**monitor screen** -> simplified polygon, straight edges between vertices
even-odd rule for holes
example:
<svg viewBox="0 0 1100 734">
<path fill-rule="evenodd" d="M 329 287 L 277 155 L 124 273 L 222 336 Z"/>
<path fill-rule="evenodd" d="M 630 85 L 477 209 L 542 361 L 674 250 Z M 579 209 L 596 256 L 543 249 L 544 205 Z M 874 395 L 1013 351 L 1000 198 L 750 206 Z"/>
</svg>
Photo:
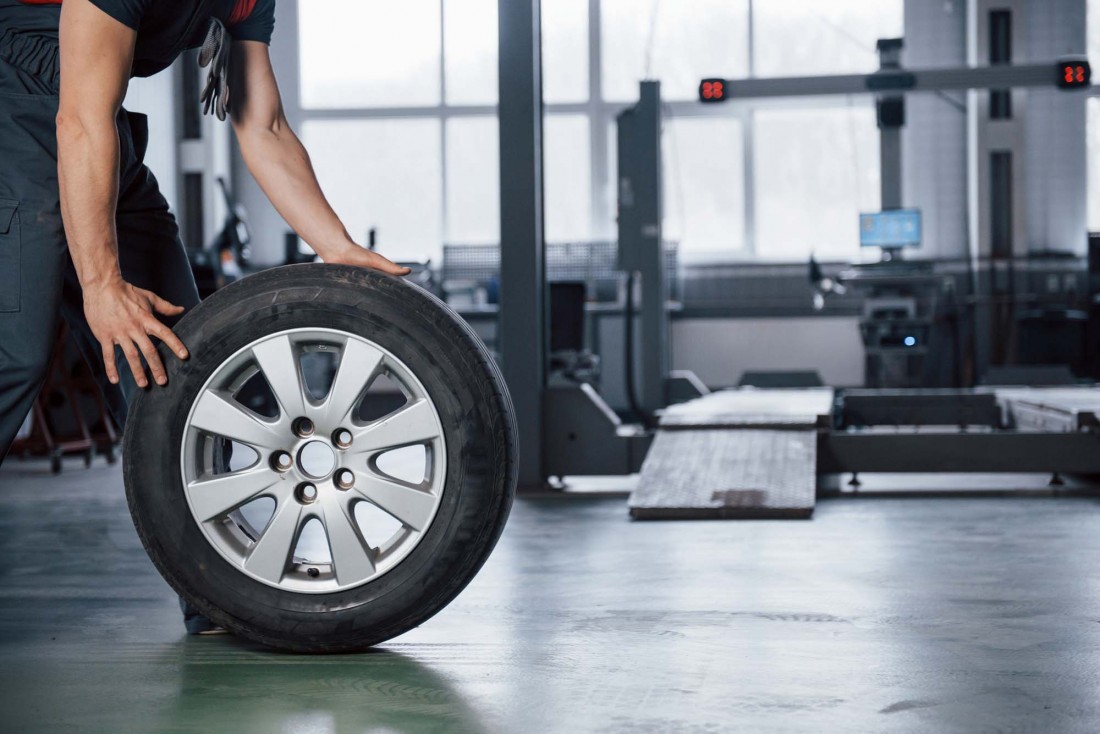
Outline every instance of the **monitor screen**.
<svg viewBox="0 0 1100 734">
<path fill-rule="evenodd" d="M 918 247 L 921 242 L 921 211 L 916 209 L 900 209 L 860 214 L 860 247 L 876 247 L 887 248 Z"/>
</svg>

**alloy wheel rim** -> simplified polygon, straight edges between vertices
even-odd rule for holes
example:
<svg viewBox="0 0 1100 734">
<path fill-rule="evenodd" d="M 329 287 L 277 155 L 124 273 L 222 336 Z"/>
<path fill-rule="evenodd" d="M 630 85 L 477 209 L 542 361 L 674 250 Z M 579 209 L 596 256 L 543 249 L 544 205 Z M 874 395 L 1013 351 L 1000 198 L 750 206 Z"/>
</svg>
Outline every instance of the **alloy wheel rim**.
<svg viewBox="0 0 1100 734">
<path fill-rule="evenodd" d="M 415 373 L 397 357 L 370 339 L 335 329 L 302 328 L 283 331 L 256 339 L 222 362 L 205 383 L 190 408 L 184 432 L 180 468 L 188 507 L 209 543 L 240 572 L 270 587 L 302 593 L 330 593 L 364 585 L 399 565 L 419 543 L 436 519 L 446 474 L 446 444 L 438 410 Z M 381 415 L 363 415 L 364 400 L 383 375 L 404 396 L 403 404 Z M 324 534 L 311 533 L 309 544 L 305 536 L 315 521 Z M 261 414 L 246 400 L 267 406 Z M 368 522 L 381 511 L 384 522 Z M 306 372 L 322 374 L 311 381 Z M 304 369 L 308 357 L 314 370 Z"/>
</svg>

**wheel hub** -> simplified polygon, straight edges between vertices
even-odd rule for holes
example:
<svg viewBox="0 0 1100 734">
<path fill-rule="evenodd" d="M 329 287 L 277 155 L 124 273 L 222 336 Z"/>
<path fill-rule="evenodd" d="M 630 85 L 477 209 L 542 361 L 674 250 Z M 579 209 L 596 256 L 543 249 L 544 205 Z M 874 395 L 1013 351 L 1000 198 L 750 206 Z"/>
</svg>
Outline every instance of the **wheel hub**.
<svg viewBox="0 0 1100 734">
<path fill-rule="evenodd" d="M 329 476 L 336 467 L 336 455 L 332 448 L 325 442 L 321 440 L 315 440 L 307 443 L 301 448 L 298 454 L 298 465 L 301 472 L 314 479 L 323 479 Z"/>
</svg>

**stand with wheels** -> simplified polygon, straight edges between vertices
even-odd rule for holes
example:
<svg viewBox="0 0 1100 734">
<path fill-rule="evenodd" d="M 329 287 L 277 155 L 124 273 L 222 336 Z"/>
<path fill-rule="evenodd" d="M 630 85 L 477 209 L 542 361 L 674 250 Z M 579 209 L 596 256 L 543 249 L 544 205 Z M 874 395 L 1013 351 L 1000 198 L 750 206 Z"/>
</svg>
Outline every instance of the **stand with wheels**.
<svg viewBox="0 0 1100 734">
<path fill-rule="evenodd" d="M 66 370 L 65 349 L 69 336 L 68 325 L 61 324 L 55 342 L 48 377 L 32 408 L 32 428 L 29 436 L 15 441 L 11 449 L 12 454 L 23 457 L 44 456 L 49 457 L 52 474 L 61 473 L 63 456 L 77 454 L 83 456 L 85 466 L 90 467 L 93 462 L 98 438 L 100 447 L 108 456 L 108 461 L 113 461 L 117 437 L 102 398 L 94 385 L 89 390 L 95 397 L 99 415 L 99 423 L 103 426 L 102 435 L 93 436 L 78 401 L 78 392 L 83 386 Z M 62 408 L 72 424 L 67 435 L 61 435 L 50 419 L 51 409 Z"/>
</svg>

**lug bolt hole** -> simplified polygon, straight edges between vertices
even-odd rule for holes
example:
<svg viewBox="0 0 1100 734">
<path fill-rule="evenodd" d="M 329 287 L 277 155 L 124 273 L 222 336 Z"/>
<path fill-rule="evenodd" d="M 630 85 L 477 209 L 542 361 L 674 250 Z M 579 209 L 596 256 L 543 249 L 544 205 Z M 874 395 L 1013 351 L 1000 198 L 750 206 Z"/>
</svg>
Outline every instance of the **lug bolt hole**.
<svg viewBox="0 0 1100 734">
<path fill-rule="evenodd" d="M 318 494 L 318 489 L 313 483 L 306 482 L 299 485 L 296 490 L 296 495 L 299 502 L 303 504 L 309 504 L 317 500 Z"/>
<path fill-rule="evenodd" d="M 320 574 L 319 569 L 311 567 L 307 569 L 307 575 L 312 578 L 317 578 Z"/>
<path fill-rule="evenodd" d="M 353 438 L 352 434 L 348 429 L 340 428 L 333 432 L 332 441 L 338 448 L 347 449 L 351 445 Z"/>
<path fill-rule="evenodd" d="M 334 482 L 339 489 L 346 490 L 354 486 L 355 478 L 354 472 L 347 468 L 337 471 L 334 477 Z"/>
<path fill-rule="evenodd" d="M 313 421 L 305 417 L 300 417 L 294 421 L 293 428 L 295 434 L 301 438 L 305 438 L 313 435 L 315 428 Z"/>
<path fill-rule="evenodd" d="M 274 470 L 280 472 L 287 472 L 293 465 L 293 459 L 291 455 L 284 451 L 278 451 L 273 454 L 271 458 L 271 465 Z"/>
</svg>

